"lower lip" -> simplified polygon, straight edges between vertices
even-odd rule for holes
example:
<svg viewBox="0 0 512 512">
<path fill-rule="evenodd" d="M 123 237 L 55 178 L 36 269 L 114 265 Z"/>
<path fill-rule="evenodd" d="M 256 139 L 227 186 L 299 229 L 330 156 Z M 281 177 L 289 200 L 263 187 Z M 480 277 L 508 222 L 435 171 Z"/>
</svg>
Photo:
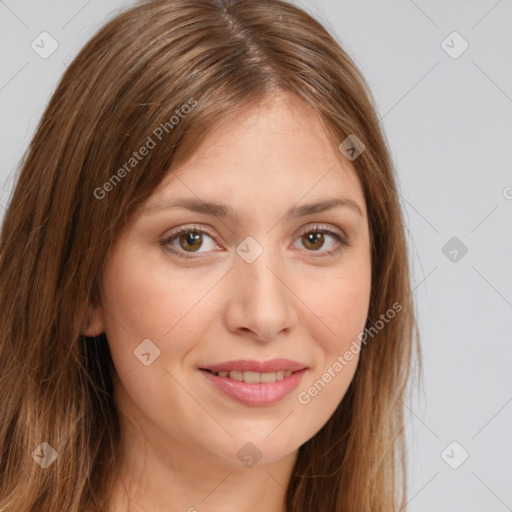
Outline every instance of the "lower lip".
<svg viewBox="0 0 512 512">
<path fill-rule="evenodd" d="M 307 369 L 303 369 L 272 383 L 249 383 L 215 375 L 209 371 L 201 370 L 205 377 L 218 389 L 236 401 L 245 405 L 254 406 L 263 406 L 276 403 L 284 398 L 297 388 L 303 376 Z"/>
</svg>

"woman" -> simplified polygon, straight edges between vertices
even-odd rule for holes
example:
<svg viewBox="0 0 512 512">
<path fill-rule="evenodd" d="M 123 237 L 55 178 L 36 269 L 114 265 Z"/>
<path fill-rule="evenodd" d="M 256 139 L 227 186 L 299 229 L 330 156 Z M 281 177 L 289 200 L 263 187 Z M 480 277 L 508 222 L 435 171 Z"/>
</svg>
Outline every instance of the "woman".
<svg viewBox="0 0 512 512">
<path fill-rule="evenodd" d="M 65 73 L 46 110 L 27 153 L 3 223 L 0 259 L 1 296 L 0 510 L 47 511 L 202 510 L 288 512 L 401 510 L 407 504 L 404 441 L 404 401 L 413 355 L 420 358 L 404 229 L 392 164 L 367 85 L 353 62 L 321 25 L 302 10 L 279 0 L 167 0 L 143 3 L 115 17 L 83 49 Z"/>
</svg>

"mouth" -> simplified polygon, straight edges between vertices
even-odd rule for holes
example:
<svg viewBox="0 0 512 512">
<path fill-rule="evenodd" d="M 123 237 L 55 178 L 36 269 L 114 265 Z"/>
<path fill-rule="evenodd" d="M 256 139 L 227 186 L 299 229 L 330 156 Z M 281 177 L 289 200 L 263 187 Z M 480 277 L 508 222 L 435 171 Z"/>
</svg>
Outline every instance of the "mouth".
<svg viewBox="0 0 512 512">
<path fill-rule="evenodd" d="M 237 381 L 249 384 L 260 383 L 273 383 L 284 379 L 297 372 L 289 370 L 282 370 L 271 372 L 241 371 L 237 370 L 227 371 L 213 371 L 209 369 L 200 369 L 210 373 L 218 377 L 228 378 Z"/>
<path fill-rule="evenodd" d="M 276 359 L 271 361 L 263 362 L 242 360 L 230 362 L 199 368 L 200 372 L 215 390 L 219 391 L 221 395 L 247 406 L 270 406 L 279 402 L 291 394 L 299 385 L 308 368 L 300 363 L 282 359 Z"/>
</svg>

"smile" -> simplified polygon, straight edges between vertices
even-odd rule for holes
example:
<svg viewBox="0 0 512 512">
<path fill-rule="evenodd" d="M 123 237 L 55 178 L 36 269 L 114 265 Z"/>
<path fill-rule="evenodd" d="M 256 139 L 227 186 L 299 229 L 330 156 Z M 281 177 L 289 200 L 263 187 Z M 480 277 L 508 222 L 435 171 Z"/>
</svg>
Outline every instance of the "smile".
<svg viewBox="0 0 512 512">
<path fill-rule="evenodd" d="M 281 401 L 291 394 L 299 385 L 308 368 L 299 363 L 281 359 L 275 359 L 267 362 L 249 361 L 234 361 L 211 366 L 207 368 L 199 368 L 200 372 L 220 395 L 247 406 L 269 406 Z"/>
<path fill-rule="evenodd" d="M 284 378 L 290 376 L 293 372 L 290 370 L 282 370 L 274 372 L 267 372 L 263 373 L 252 371 L 226 371 L 212 372 L 214 375 L 229 378 L 238 381 L 248 383 L 271 383 L 282 380 Z"/>
</svg>

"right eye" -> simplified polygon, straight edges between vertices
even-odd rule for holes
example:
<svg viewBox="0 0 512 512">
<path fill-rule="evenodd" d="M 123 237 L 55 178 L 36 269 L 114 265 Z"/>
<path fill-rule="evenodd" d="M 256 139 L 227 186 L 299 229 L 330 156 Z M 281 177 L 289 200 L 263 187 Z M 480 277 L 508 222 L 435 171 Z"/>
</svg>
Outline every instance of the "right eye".
<svg viewBox="0 0 512 512">
<path fill-rule="evenodd" d="M 186 258 L 193 258 L 196 256 L 190 256 L 186 253 L 196 253 L 207 252 L 209 251 L 198 251 L 204 244 L 204 238 L 205 236 L 213 242 L 212 247 L 215 247 L 215 243 L 212 236 L 206 231 L 196 226 L 181 226 L 174 229 L 166 235 L 165 239 L 160 242 L 162 246 L 164 246 L 179 257 Z"/>
</svg>

